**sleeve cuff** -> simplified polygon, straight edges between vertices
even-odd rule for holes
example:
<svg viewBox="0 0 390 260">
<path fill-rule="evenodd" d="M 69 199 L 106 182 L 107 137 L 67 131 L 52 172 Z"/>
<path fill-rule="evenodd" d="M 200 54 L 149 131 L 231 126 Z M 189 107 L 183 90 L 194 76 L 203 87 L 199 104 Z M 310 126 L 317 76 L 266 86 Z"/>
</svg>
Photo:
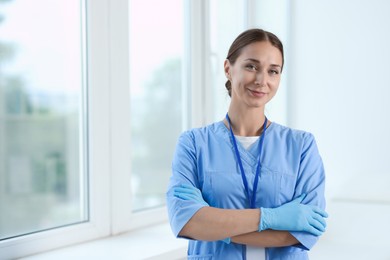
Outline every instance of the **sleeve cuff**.
<svg viewBox="0 0 390 260">
<path fill-rule="evenodd" d="M 294 246 L 308 251 L 315 245 L 315 243 L 318 241 L 319 237 L 312 235 L 306 232 L 290 232 L 290 234 L 294 236 L 300 243 L 300 244 Z"/>
<path fill-rule="evenodd" d="M 176 212 L 175 216 L 171 217 L 170 225 L 174 234 L 177 238 L 182 238 L 179 235 L 180 232 L 187 223 L 193 216 L 197 211 L 204 207 L 205 207 L 205 205 L 189 203 L 186 205 L 184 205 L 188 203 L 183 203 L 179 210 L 174 211 Z"/>
</svg>

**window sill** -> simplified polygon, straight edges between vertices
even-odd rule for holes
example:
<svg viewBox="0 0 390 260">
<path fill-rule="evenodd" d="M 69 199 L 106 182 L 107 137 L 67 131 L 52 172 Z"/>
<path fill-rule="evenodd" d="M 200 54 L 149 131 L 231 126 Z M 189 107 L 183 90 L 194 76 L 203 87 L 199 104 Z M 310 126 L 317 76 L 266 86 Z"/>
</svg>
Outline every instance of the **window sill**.
<svg viewBox="0 0 390 260">
<path fill-rule="evenodd" d="M 146 259 L 150 260 L 165 259 L 186 259 L 187 241 L 183 239 L 176 239 L 172 233 L 168 223 L 164 223 L 158 225 L 133 231 L 120 235 L 97 240 L 76 245 L 35 255 L 20 259 L 27 260 L 45 260 L 52 259 L 61 260 L 70 259 L 74 260 L 81 259 Z"/>
</svg>

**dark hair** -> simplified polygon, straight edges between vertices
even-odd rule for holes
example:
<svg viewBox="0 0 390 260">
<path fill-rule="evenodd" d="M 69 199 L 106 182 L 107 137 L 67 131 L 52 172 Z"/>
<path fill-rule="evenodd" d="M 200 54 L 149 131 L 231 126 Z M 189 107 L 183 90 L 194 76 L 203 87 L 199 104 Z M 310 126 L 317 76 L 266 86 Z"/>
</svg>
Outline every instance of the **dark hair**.
<svg viewBox="0 0 390 260">
<path fill-rule="evenodd" d="M 266 41 L 270 43 L 280 51 L 282 56 L 282 70 L 284 63 L 284 56 L 283 45 L 277 36 L 270 32 L 260 29 L 250 29 L 241 33 L 233 42 L 229 49 L 228 53 L 227 58 L 232 65 L 234 64 L 241 53 L 242 49 L 248 45 L 252 43 L 257 42 Z M 228 91 L 229 96 L 231 96 L 231 82 L 228 80 L 225 84 L 226 88 Z"/>
</svg>

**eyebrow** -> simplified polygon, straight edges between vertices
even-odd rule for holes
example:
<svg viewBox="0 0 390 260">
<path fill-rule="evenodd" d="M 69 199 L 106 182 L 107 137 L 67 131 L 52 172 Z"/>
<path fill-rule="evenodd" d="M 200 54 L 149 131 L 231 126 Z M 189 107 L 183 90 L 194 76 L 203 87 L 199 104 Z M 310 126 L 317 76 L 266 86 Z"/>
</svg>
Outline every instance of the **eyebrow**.
<svg viewBox="0 0 390 260">
<path fill-rule="evenodd" d="M 260 64 L 261 62 L 259 60 L 251 58 L 249 58 L 243 61 L 249 61 Z M 280 67 L 281 69 L 281 65 L 275 64 L 271 64 L 272 67 Z"/>
</svg>

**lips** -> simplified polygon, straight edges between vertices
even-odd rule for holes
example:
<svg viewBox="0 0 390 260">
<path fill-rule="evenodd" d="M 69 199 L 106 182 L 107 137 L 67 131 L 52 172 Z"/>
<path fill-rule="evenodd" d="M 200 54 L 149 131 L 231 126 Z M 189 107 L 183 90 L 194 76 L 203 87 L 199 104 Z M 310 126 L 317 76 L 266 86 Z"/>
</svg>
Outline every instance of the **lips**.
<svg viewBox="0 0 390 260">
<path fill-rule="evenodd" d="M 251 94 L 256 97 L 262 97 L 266 95 L 267 93 L 259 91 L 255 91 L 255 90 L 248 89 Z"/>
</svg>

